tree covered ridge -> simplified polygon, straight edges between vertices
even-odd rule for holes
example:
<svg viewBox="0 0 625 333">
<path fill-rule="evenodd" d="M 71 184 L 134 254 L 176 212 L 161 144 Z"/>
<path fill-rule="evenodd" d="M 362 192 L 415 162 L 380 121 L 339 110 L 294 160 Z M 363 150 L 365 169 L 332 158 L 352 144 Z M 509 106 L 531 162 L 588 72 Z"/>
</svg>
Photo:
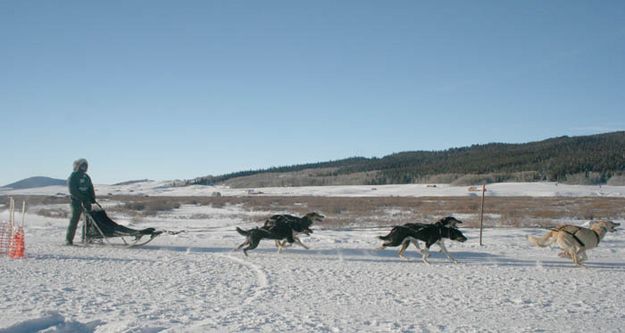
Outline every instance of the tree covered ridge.
<svg viewBox="0 0 625 333">
<path fill-rule="evenodd" d="M 207 176 L 185 181 L 184 184 L 203 184 L 207 185 L 218 184 L 234 178 L 270 173 L 288 173 L 313 169 L 332 169 L 331 173 L 325 176 L 370 173 L 375 175 L 362 181 L 367 184 L 390 184 L 417 183 L 436 175 L 479 175 L 491 175 L 487 182 L 510 180 L 522 172 L 525 181 L 564 181 L 574 175 L 581 175 L 586 178 L 593 177 L 593 183 L 606 182 L 610 177 L 622 174 L 625 170 L 625 131 L 595 135 L 570 137 L 564 136 L 534 142 L 519 144 L 493 143 L 456 148 L 439 151 L 413 151 L 396 153 L 379 158 L 354 157 L 341 160 L 244 171 L 217 176 Z"/>
</svg>

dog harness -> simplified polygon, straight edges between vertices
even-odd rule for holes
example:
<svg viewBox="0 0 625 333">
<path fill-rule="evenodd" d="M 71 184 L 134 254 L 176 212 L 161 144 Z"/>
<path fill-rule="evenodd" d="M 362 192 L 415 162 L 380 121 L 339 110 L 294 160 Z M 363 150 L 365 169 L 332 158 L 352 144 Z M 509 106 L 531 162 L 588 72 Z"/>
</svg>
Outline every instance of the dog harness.
<svg viewBox="0 0 625 333">
<path fill-rule="evenodd" d="M 580 246 L 584 247 L 586 246 L 576 235 L 576 233 L 580 231 L 583 228 L 574 226 L 566 225 L 568 226 L 563 226 L 557 229 L 552 229 L 553 231 L 564 232 L 568 234 L 573 237 L 573 238 Z M 588 229 L 592 231 L 596 238 L 597 244 L 598 245 L 601 239 L 599 235 L 596 231 L 595 231 L 591 229 Z M 576 231 L 572 232 L 565 229 L 568 227 L 574 227 Z"/>
</svg>

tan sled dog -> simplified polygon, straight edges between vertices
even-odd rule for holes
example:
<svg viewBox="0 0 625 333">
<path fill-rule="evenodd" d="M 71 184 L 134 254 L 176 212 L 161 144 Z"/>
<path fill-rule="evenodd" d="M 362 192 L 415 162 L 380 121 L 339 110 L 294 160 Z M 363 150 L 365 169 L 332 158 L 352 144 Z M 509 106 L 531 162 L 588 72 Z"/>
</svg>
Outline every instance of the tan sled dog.
<svg viewBox="0 0 625 333">
<path fill-rule="evenodd" d="M 610 221 L 599 221 L 592 224 L 590 228 L 586 228 L 572 225 L 563 225 L 549 231 L 541 238 L 532 236 L 528 236 L 529 242 L 535 246 L 545 247 L 551 244 L 555 241 L 563 251 L 564 256 L 570 257 L 576 265 L 581 266 L 583 261 L 587 260 L 586 251 L 587 250 L 597 247 L 599 243 L 608 232 L 614 232 L 620 224 Z"/>
</svg>

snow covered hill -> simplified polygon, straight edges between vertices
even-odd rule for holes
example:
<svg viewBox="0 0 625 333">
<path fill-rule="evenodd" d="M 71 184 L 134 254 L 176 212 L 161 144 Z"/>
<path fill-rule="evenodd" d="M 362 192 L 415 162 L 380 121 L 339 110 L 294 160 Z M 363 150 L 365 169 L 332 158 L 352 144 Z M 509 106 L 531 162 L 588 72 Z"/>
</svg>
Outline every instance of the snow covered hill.
<svg viewBox="0 0 625 333">
<path fill-rule="evenodd" d="M 24 189 L 37 188 L 51 186 L 67 186 L 67 180 L 57 179 L 46 177 L 37 176 L 28 178 L 9 184 L 0 187 L 0 188 L 11 189 Z"/>
</svg>

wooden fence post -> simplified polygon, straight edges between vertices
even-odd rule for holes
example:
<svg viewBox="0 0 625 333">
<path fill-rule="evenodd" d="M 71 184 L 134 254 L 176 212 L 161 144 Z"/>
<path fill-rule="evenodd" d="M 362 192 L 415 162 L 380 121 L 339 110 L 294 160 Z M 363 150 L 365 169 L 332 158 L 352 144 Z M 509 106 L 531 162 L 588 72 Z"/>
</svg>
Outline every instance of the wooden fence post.
<svg viewBox="0 0 625 333">
<path fill-rule="evenodd" d="M 482 189 L 481 209 L 480 216 L 480 234 L 479 239 L 480 237 L 480 246 L 483 246 L 482 238 L 483 230 L 483 219 L 484 209 L 485 193 L 486 191 L 485 184 L 483 184 Z"/>
</svg>

